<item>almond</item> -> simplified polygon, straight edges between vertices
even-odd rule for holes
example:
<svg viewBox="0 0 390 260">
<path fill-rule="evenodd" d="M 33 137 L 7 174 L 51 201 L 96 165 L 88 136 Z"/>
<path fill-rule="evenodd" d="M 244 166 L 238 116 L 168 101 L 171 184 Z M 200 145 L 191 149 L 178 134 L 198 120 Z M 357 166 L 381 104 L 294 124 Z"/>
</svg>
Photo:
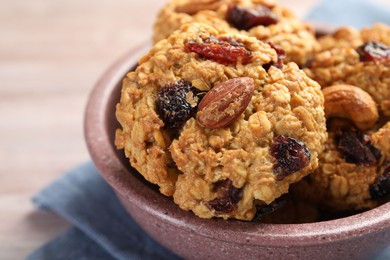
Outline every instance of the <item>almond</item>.
<svg viewBox="0 0 390 260">
<path fill-rule="evenodd" d="M 239 78 L 234 78 L 218 84 L 211 89 L 203 98 L 198 107 L 197 118 L 197 122 L 202 126 L 206 128 L 213 129 L 221 128 L 226 126 L 236 119 L 244 112 L 250 101 L 254 91 L 254 79 L 247 77 L 241 77 Z"/>
</svg>

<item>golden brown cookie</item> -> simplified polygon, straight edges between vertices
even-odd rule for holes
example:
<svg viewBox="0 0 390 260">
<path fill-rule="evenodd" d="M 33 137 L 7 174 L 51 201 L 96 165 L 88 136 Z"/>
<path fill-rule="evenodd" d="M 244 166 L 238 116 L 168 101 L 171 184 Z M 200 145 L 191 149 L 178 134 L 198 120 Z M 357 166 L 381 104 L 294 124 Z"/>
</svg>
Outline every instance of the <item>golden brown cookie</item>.
<svg viewBox="0 0 390 260">
<path fill-rule="evenodd" d="M 379 112 L 385 116 L 390 116 L 390 27 L 383 24 L 377 24 L 370 28 L 364 28 L 359 32 L 350 28 L 342 28 L 334 34 L 329 36 L 325 36 L 318 40 L 321 44 L 323 51 L 315 55 L 308 65 L 308 68 L 305 70 L 310 77 L 315 80 L 324 88 L 337 84 L 348 84 L 356 86 L 364 90 L 370 94 L 379 107 Z"/>
<path fill-rule="evenodd" d="M 184 23 L 199 22 L 206 23 L 215 27 L 224 32 L 239 32 L 245 35 L 255 37 L 260 40 L 271 42 L 281 47 L 287 53 L 286 62 L 293 61 L 302 67 L 314 52 L 318 51 L 318 45 L 311 27 L 298 19 L 288 10 L 276 5 L 276 1 L 270 0 L 172 0 L 161 10 L 156 21 L 154 31 L 154 43 L 167 37 Z"/>
<path fill-rule="evenodd" d="M 324 152 L 319 156 L 320 160 L 320 168 L 314 174 L 310 175 L 311 184 L 318 199 L 320 198 L 319 204 L 327 210 L 336 211 L 357 211 L 370 209 L 379 205 L 380 199 L 389 193 L 390 163 L 388 154 L 390 150 L 382 150 L 374 140 L 379 140 L 381 135 L 390 136 L 390 123 L 389 123 L 377 132 L 362 132 L 354 128 L 341 130 L 329 133 L 329 138 L 326 144 Z"/>
<path fill-rule="evenodd" d="M 171 196 L 183 210 L 190 210 L 202 218 L 220 217 L 250 220 L 255 216 L 257 209 L 266 206 L 288 191 L 289 185 L 298 181 L 318 167 L 317 158 L 323 147 L 326 137 L 323 98 L 319 85 L 311 79 L 293 63 L 283 64 L 281 50 L 272 45 L 247 36 L 233 33 L 223 33 L 206 24 L 194 23 L 184 25 L 167 39 L 159 42 L 141 59 L 136 70 L 129 73 L 124 80 L 120 102 L 117 106 L 116 116 L 122 127 L 116 134 L 116 146 L 124 150 L 132 165 L 149 181 L 158 185 L 162 194 Z"/>
<path fill-rule="evenodd" d="M 370 209 L 379 205 L 390 191 L 390 122 L 383 124 L 384 120 L 380 120 L 375 102 L 368 93 L 356 87 L 347 85 L 337 85 L 323 89 L 325 101 L 325 112 L 328 119 L 328 139 L 325 145 L 325 150 L 319 155 L 320 167 L 304 181 L 307 183 L 298 185 L 302 196 L 308 200 L 317 204 L 326 211 L 337 212 L 350 212 Z"/>
</svg>

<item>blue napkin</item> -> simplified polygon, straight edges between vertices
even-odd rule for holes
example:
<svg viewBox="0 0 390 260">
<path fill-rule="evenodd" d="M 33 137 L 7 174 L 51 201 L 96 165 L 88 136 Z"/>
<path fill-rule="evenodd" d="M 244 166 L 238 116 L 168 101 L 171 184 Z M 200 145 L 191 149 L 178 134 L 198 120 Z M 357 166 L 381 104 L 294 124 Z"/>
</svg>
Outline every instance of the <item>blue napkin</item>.
<svg viewBox="0 0 390 260">
<path fill-rule="evenodd" d="M 70 230 L 41 248 L 28 257 L 28 259 L 109 259 L 180 259 L 157 243 L 139 227 L 123 208 L 113 191 L 100 175 L 92 163 L 87 163 L 72 170 L 41 191 L 32 200 L 39 209 L 50 210 L 67 220 L 74 225 Z"/>
<path fill-rule="evenodd" d="M 58 259 L 62 260 L 75 259 L 108 259 L 180 259 L 157 243 L 136 224 L 122 207 L 112 190 L 101 177 L 92 163 L 88 163 L 72 170 L 36 195 L 33 199 L 38 209 L 49 210 L 68 220 L 73 226 L 64 234 L 33 252 L 27 259 L 32 260 Z M 329 23 L 337 26 L 350 25 L 358 28 L 371 25 L 376 22 L 382 22 L 390 24 L 390 10 L 379 6 L 367 0 L 328 0 L 321 3 L 307 16 L 306 20 L 311 21 Z M 380 254 L 376 259 L 381 260 L 390 259 L 390 248 Z"/>
</svg>

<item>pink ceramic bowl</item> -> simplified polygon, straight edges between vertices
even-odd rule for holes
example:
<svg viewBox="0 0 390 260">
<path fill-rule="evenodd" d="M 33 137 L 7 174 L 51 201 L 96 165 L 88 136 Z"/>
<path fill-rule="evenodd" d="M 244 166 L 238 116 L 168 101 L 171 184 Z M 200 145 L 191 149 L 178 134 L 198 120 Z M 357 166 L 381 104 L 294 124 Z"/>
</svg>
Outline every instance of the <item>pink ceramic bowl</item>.
<svg viewBox="0 0 390 260">
<path fill-rule="evenodd" d="M 185 212 L 173 203 L 172 199 L 161 195 L 154 186 L 147 183 L 129 164 L 122 151 L 117 151 L 113 144 L 115 130 L 118 126 L 115 116 L 115 105 L 119 101 L 122 77 L 137 64 L 137 59 L 145 52 L 141 47 L 129 53 L 112 66 L 102 77 L 96 85 L 90 97 L 85 116 L 85 135 L 88 147 L 93 160 L 102 175 L 115 191 L 118 197 L 130 215 L 157 241 L 178 255 L 187 259 L 339 259 L 367 259 L 375 255 L 390 244 L 390 202 L 372 210 L 359 214 L 335 220 L 306 224 L 266 224 L 237 221 L 227 221 L 219 219 L 204 220 L 197 217 L 190 212 Z"/>
</svg>

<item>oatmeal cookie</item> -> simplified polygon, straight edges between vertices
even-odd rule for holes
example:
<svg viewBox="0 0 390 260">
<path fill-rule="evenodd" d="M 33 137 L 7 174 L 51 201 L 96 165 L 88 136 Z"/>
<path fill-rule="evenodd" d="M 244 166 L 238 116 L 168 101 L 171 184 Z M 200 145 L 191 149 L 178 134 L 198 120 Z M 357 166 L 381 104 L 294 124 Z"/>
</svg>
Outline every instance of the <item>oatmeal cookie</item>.
<svg viewBox="0 0 390 260">
<path fill-rule="evenodd" d="M 337 84 L 348 84 L 356 86 L 368 92 L 373 98 L 378 105 L 381 113 L 385 116 L 390 116 L 390 27 L 383 24 L 377 24 L 372 27 L 363 29 L 359 32 L 350 28 L 344 28 L 330 36 L 325 36 L 319 40 L 323 50 L 314 56 L 312 60 L 308 63 L 308 67 L 305 71 L 307 72 L 308 76 L 315 80 L 324 88 Z"/>
<path fill-rule="evenodd" d="M 390 123 L 388 123 L 378 131 L 362 132 L 353 127 L 329 132 L 329 138 L 326 143 L 324 152 L 319 157 L 320 163 L 320 167 L 314 174 L 310 175 L 310 182 L 318 202 L 325 210 L 336 211 L 358 211 L 370 209 L 377 206 L 381 203 L 381 199 L 390 192 L 390 172 L 389 149 Z M 381 139 L 387 140 L 387 145 L 379 143 Z"/>
<path fill-rule="evenodd" d="M 378 206 L 390 191 L 390 122 L 384 123 L 385 118 L 379 118 L 375 103 L 369 94 L 357 87 L 345 85 L 338 85 L 323 89 L 325 101 L 325 113 L 328 120 L 328 138 L 326 142 L 324 152 L 319 155 L 319 168 L 305 180 L 305 184 L 298 184 L 302 197 L 317 204 L 326 211 L 339 212 L 349 212 L 366 210 Z"/>
<path fill-rule="evenodd" d="M 255 37 L 260 40 L 271 42 L 285 50 L 287 55 L 286 62 L 292 61 L 301 66 L 318 50 L 318 45 L 311 27 L 298 19 L 287 9 L 277 6 L 275 0 L 171 0 L 160 12 L 156 21 L 154 31 L 154 41 L 156 42 L 167 37 L 174 31 L 180 28 L 182 24 L 196 21 L 209 24 L 222 31 L 226 32 L 231 31 L 236 33 L 239 32 L 245 35 Z"/>
<path fill-rule="evenodd" d="M 185 210 L 190 210 L 202 218 L 220 217 L 250 220 L 255 216 L 257 209 L 269 204 L 288 191 L 289 185 L 298 181 L 318 167 L 317 158 L 323 147 L 326 137 L 323 97 L 319 85 L 311 79 L 293 63 L 283 64 L 281 50 L 272 45 L 247 36 L 231 33 L 223 33 L 206 24 L 194 23 L 184 25 L 167 39 L 160 41 L 140 61 L 135 71 L 128 74 L 123 83 L 121 99 L 117 107 L 116 116 L 122 127 L 116 131 L 116 147 L 124 149 L 132 165 L 149 181 L 159 186 L 161 193 L 173 197 L 175 203 Z"/>
</svg>

